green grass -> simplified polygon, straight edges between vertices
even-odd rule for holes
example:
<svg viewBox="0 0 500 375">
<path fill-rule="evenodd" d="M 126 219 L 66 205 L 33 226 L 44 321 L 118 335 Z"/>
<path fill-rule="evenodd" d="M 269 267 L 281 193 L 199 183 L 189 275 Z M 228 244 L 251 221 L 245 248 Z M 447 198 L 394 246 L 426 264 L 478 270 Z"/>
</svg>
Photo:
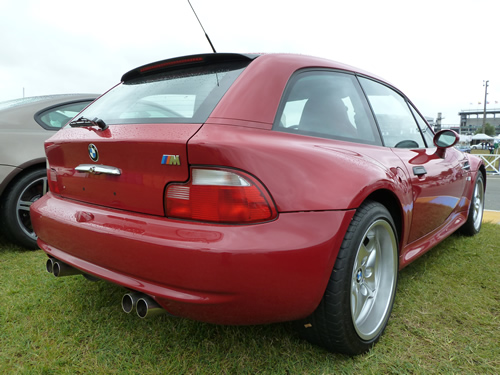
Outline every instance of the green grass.
<svg viewBox="0 0 500 375">
<path fill-rule="evenodd" d="M 385 333 L 379 343 L 367 354 L 353 358 L 332 354 L 298 339 L 289 323 L 246 327 L 217 326 L 164 315 L 147 320 L 123 313 L 120 306 L 123 289 L 105 282 L 91 282 L 80 276 L 56 278 L 44 271 L 46 256 L 42 251 L 24 251 L 0 239 L 0 374 L 119 374 L 136 373 L 167 374 L 421 374 L 500 374 L 500 226 L 485 224 L 480 234 L 474 238 L 452 236 L 401 272 L 393 314 Z"/>
</svg>

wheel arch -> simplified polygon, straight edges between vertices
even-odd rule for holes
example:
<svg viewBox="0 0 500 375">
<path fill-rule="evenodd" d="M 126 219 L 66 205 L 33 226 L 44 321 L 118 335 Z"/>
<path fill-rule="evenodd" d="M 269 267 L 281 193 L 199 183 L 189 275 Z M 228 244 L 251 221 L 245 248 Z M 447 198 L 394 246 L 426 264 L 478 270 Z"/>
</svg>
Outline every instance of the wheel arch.
<svg viewBox="0 0 500 375">
<path fill-rule="evenodd" d="M 471 174 L 472 178 L 470 182 L 470 183 L 467 184 L 467 187 L 464 192 L 464 195 L 467 199 L 472 200 L 476 180 L 479 174 L 481 174 L 483 179 L 484 189 L 486 191 L 487 178 L 487 174 L 485 165 L 481 162 L 477 167 L 477 171 Z M 467 209 L 467 216 L 469 213 L 470 207 L 470 203 Z"/>
<path fill-rule="evenodd" d="M 367 196 L 365 200 L 369 200 L 377 202 L 383 205 L 389 212 L 393 220 L 396 227 L 396 232 L 398 237 L 399 247 L 398 251 L 401 252 L 402 247 L 403 231 L 403 211 L 401 203 L 397 197 L 392 191 L 385 189 L 381 189 L 373 192 Z"/>
<path fill-rule="evenodd" d="M 481 173 L 483 178 L 484 184 L 484 189 L 486 190 L 487 179 L 486 176 L 486 169 L 484 164 L 481 164 L 478 170 L 478 173 Z"/>
<path fill-rule="evenodd" d="M 472 177 L 474 177 L 474 181 L 472 181 L 471 186 L 475 185 L 473 184 L 478 173 L 482 174 L 485 185 L 484 187 L 486 188 L 486 179 L 487 175 L 486 168 L 485 164 L 482 158 L 476 155 L 472 154 L 468 154 L 466 155 L 470 164 L 470 169 Z M 470 194 L 472 194 L 473 189 L 471 189 Z"/>
<path fill-rule="evenodd" d="M 46 169 L 46 158 L 38 158 L 22 164 L 14 169 L 0 184 L 0 201 L 3 200 L 4 194 L 6 192 L 21 178 L 26 174 L 36 169 Z"/>
</svg>

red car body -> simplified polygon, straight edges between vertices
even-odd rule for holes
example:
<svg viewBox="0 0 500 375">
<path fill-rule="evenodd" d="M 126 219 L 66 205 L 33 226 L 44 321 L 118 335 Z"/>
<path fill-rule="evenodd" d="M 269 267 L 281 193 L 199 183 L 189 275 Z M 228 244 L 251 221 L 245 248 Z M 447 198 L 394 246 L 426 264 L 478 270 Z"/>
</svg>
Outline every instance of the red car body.
<svg viewBox="0 0 500 375">
<path fill-rule="evenodd" d="M 348 228 L 358 208 L 367 200 L 379 202 L 391 213 L 397 232 L 399 268 L 403 268 L 467 222 L 477 175 L 486 173 L 480 160 L 449 147 L 397 148 L 276 130 L 277 114 L 292 77 L 300 71 L 333 71 L 375 80 L 393 88 L 379 79 L 357 69 L 327 60 L 304 56 L 271 54 L 251 57 L 248 64 L 202 123 L 131 123 L 100 128 L 93 125 L 64 128 L 46 142 L 50 192 L 31 206 L 31 214 L 39 245 L 49 256 L 90 275 L 151 296 L 169 313 L 206 322 L 229 324 L 257 324 L 301 319 L 313 313 L 322 299 Z M 193 168 L 233 171 L 255 184 L 269 203 L 269 219 L 247 223 L 210 222 L 168 217 L 165 202 L 169 185 L 185 183 L 191 179 Z M 103 165 L 117 167 L 122 174 L 116 176 L 90 169 L 84 174 L 75 169 L 82 164 L 97 167 Z M 90 161 L 88 147 L 91 143 L 99 149 L 98 162 Z M 125 75 L 123 80 L 149 70 L 142 67 Z M 150 69 L 169 67 L 173 60 L 165 60 Z M 194 59 L 217 59 L 216 55 L 198 55 Z M 181 58 L 179 65 L 191 64 L 193 57 Z M 180 163 L 167 164 L 168 156 L 175 156 Z M 417 174 L 415 166 L 425 168 L 425 174 Z"/>
</svg>

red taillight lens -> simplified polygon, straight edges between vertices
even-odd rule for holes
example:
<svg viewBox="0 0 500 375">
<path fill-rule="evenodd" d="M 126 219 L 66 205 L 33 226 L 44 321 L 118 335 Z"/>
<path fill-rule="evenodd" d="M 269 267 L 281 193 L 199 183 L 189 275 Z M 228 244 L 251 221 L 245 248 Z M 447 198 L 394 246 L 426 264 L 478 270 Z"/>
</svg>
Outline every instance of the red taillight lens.
<svg viewBox="0 0 500 375">
<path fill-rule="evenodd" d="M 60 194 L 59 182 L 58 181 L 57 174 L 56 170 L 52 169 L 53 168 L 48 168 L 47 170 L 48 184 L 49 190 L 54 193 L 59 194 Z"/>
<path fill-rule="evenodd" d="M 247 174 L 226 170 L 193 168 L 192 177 L 188 183 L 182 184 L 171 184 L 167 187 L 165 199 L 165 212 L 168 217 L 223 223 L 252 223 L 270 220 L 275 218 L 277 214 L 270 196 L 260 183 Z"/>
</svg>

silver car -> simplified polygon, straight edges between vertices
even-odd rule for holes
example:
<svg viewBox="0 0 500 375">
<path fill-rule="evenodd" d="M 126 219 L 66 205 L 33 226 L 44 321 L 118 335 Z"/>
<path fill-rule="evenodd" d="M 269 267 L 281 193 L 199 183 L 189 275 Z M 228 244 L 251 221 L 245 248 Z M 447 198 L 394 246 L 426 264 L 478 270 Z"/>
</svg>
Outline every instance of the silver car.
<svg viewBox="0 0 500 375">
<path fill-rule="evenodd" d="M 30 205 L 44 194 L 47 189 L 46 164 L 45 160 L 44 143 L 52 134 L 63 126 L 99 95 L 93 94 L 67 94 L 57 95 L 32 97 L 13 100 L 0 103 L 0 229 L 8 240 L 20 246 L 31 249 L 37 249 L 36 236 L 32 228 L 29 212 Z"/>
</svg>

